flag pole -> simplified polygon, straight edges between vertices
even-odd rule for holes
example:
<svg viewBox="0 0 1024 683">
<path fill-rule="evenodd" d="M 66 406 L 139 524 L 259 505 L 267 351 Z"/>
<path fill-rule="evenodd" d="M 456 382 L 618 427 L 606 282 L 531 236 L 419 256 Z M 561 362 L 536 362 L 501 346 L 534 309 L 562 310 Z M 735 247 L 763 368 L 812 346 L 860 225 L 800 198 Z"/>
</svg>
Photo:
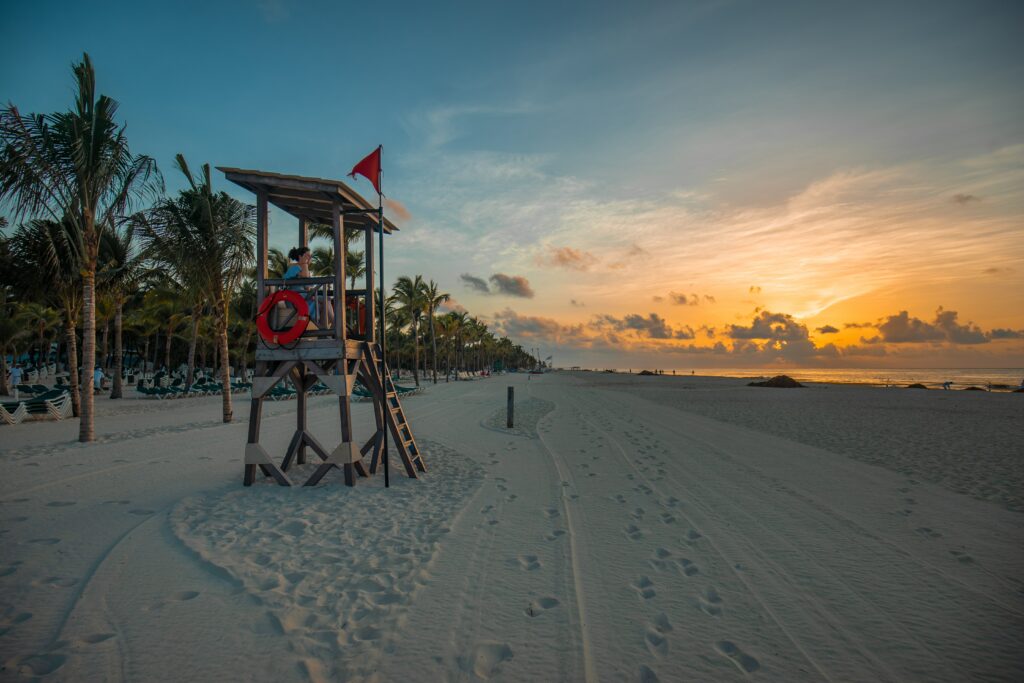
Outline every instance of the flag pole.
<svg viewBox="0 0 1024 683">
<path fill-rule="evenodd" d="M 379 248 L 379 288 L 381 299 L 381 308 L 379 312 L 379 326 L 381 355 L 379 371 L 382 383 L 383 401 L 381 407 L 383 432 L 383 460 L 385 487 L 389 489 L 388 434 L 388 415 L 386 411 L 390 408 L 388 396 L 386 372 L 386 333 L 385 324 L 386 312 L 384 266 L 384 223 L 381 186 L 382 163 L 378 166 L 378 176 L 377 180 L 378 196 Z M 382 161 L 382 145 L 378 145 L 379 157 Z"/>
</svg>

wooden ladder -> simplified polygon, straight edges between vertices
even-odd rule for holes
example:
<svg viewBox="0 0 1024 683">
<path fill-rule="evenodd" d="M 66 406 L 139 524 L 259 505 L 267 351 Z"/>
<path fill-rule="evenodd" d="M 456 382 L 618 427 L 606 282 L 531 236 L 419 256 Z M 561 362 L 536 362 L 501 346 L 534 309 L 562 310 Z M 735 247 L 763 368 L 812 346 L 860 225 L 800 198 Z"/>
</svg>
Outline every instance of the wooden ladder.
<svg viewBox="0 0 1024 683">
<path fill-rule="evenodd" d="M 386 423 L 406 470 L 407 475 L 411 478 L 417 478 L 417 472 L 426 472 L 426 466 L 407 419 L 389 369 L 385 362 L 383 379 L 380 374 L 379 345 L 366 342 L 364 346 L 364 359 L 362 374 L 368 385 L 368 389 L 378 397 L 382 396 Z M 377 468 L 380 449 L 374 449 L 374 456 L 371 462 L 370 471 L 375 472 Z"/>
</svg>

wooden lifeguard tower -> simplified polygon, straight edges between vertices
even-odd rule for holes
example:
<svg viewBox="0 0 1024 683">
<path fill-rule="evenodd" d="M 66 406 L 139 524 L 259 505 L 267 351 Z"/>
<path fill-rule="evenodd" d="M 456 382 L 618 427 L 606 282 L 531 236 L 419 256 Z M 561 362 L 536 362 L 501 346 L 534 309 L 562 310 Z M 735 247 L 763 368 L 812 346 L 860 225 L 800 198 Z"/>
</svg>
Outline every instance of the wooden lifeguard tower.
<svg viewBox="0 0 1024 683">
<path fill-rule="evenodd" d="M 257 311 L 285 319 L 277 321 L 287 326 L 289 314 L 294 321 L 296 312 L 279 303 L 274 311 L 265 311 L 265 303 L 276 291 L 298 288 L 317 310 L 309 316 L 318 321 L 289 343 L 276 343 L 258 335 L 248 436 L 244 457 L 244 486 L 252 485 L 258 471 L 285 487 L 293 484 L 287 473 L 293 464 L 306 464 L 308 446 L 322 461 L 303 485 L 314 486 L 334 467 L 343 470 L 346 484 L 353 487 L 357 476 L 369 477 L 380 465 L 388 431 L 410 479 L 427 470 L 386 365 L 381 373 L 381 348 L 377 338 L 377 316 L 374 286 L 374 234 L 390 234 L 398 229 L 356 192 L 340 181 L 223 167 L 218 167 L 228 180 L 256 194 L 257 220 L 256 279 Z M 333 237 L 334 276 L 284 279 L 268 277 L 268 205 L 275 206 L 298 220 L 297 243 L 307 247 L 309 225 L 331 225 Z M 297 428 L 279 465 L 260 443 L 260 426 L 263 402 L 270 392 L 289 377 L 297 395 Z M 307 394 L 319 381 L 339 396 L 342 442 L 329 451 L 309 432 L 307 421 Z M 351 395 L 357 378 L 373 396 L 376 431 L 361 445 L 354 440 L 351 417 Z M 363 230 L 365 239 L 365 288 L 346 290 L 346 229 Z M 367 454 L 371 454 L 368 466 L 363 462 Z"/>
</svg>

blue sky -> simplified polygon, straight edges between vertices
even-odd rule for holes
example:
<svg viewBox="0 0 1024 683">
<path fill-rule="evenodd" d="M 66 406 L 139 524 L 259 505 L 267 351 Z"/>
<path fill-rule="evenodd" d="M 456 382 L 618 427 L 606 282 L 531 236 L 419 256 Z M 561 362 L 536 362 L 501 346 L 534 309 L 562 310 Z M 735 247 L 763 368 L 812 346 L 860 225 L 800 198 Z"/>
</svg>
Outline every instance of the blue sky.
<svg viewBox="0 0 1024 683">
<path fill-rule="evenodd" d="M 385 144 L 385 191 L 413 215 L 393 243 L 388 272 L 419 272 L 438 281 L 472 311 L 490 319 L 549 320 L 543 341 L 555 345 L 578 343 L 551 336 L 551 324 L 595 326 L 596 315 L 657 314 L 677 326 L 719 325 L 751 314 L 745 296 L 756 285 L 767 293 L 757 304 L 816 323 L 833 306 L 893 287 L 892 274 L 879 271 L 823 283 L 779 281 L 760 271 L 734 281 L 715 274 L 737 263 L 720 261 L 724 250 L 751 259 L 749 235 L 794 223 L 794 205 L 828 193 L 828 202 L 800 214 L 801 220 L 853 205 L 859 214 L 890 222 L 926 197 L 976 193 L 981 200 L 962 205 L 934 202 L 932 223 L 909 225 L 892 240 L 917 253 L 916 235 L 932 230 L 950 258 L 968 258 L 973 278 L 986 263 L 1024 255 L 1020 234 L 1021 194 L 1013 186 L 1024 153 L 1024 50 L 1019 46 L 1024 6 L 1016 2 L 784 3 L 742 2 L 651 3 L 561 2 L 369 3 L 277 2 L 136 3 L 6 3 L 0 37 L 0 96 L 29 112 L 65 108 L 71 100 L 70 63 L 88 50 L 97 69 L 101 91 L 118 99 L 134 150 L 156 156 L 172 189 L 180 185 L 170 161 L 180 151 L 191 161 L 338 178 L 378 143 Z M 924 262 L 917 271 L 937 300 L 907 284 L 905 297 L 874 313 L 878 319 L 909 306 L 925 319 L 940 305 L 962 309 L 989 291 L 977 279 L 939 283 Z M 462 272 L 486 278 L 497 272 L 528 278 L 537 296 L 505 298 L 465 288 Z M 953 207 L 974 212 L 968 219 L 993 231 L 990 253 L 959 242 L 942 219 Z M 730 303 L 711 310 L 660 308 L 656 297 L 684 289 Z M 1021 327 L 1019 295 L 972 315 L 994 327 Z M 567 246 L 586 256 L 570 268 L 550 255 Z M 708 235 L 727 235 L 743 224 L 743 243 L 708 242 Z M 659 278 L 625 277 L 643 261 Z M 798 262 L 825 263 L 829 254 L 801 254 Z M 589 336 L 579 353 L 601 354 Z M 778 245 L 806 244 L 808 231 Z M 705 251 L 682 250 L 680 244 L 707 244 Z M 273 241 L 287 247 L 291 226 Z M 1009 274 L 1013 285 L 1024 284 L 1019 268 Z"/>
</svg>

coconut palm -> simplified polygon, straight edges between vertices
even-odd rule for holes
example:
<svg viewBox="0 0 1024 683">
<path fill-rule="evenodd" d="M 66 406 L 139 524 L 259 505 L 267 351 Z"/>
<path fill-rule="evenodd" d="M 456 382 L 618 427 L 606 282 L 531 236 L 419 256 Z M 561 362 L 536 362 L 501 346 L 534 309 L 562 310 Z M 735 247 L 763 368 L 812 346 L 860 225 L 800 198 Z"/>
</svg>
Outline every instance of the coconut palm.
<svg viewBox="0 0 1024 683">
<path fill-rule="evenodd" d="M 419 322 L 426 308 L 425 285 L 421 275 L 416 275 L 413 279 L 403 275 L 394 284 L 392 297 L 397 305 L 397 309 L 407 316 L 410 321 L 414 353 L 413 372 L 415 385 L 419 386 L 419 376 L 418 372 L 419 360 L 419 345 L 418 332 Z"/>
<path fill-rule="evenodd" d="M 282 278 L 289 267 L 289 262 L 287 256 L 280 250 L 276 248 L 270 248 L 268 252 L 268 272 L 267 277 L 272 278 Z M 254 271 L 250 277 L 255 277 Z"/>
<path fill-rule="evenodd" d="M 9 241 L 11 254 L 20 267 L 20 276 L 15 283 L 24 295 L 42 296 L 56 305 L 62 312 L 73 410 L 75 416 L 81 415 L 81 393 L 79 387 L 77 336 L 76 330 L 82 305 L 81 268 L 82 243 L 81 234 L 70 221 L 34 220 L 20 226 Z"/>
<path fill-rule="evenodd" d="M 81 63 L 72 66 L 77 88 L 75 105 L 71 110 L 44 115 L 34 114 L 23 115 L 13 104 L 0 111 L 0 202 L 8 204 L 16 218 L 42 218 L 56 222 L 67 221 L 80 236 L 82 246 L 83 374 L 91 378 L 95 361 L 95 282 L 101 234 L 130 210 L 130 205 L 162 187 L 154 159 L 146 156 L 131 154 L 125 134 L 125 128 L 116 123 L 117 102 L 96 92 L 95 74 L 89 55 L 85 54 Z M 90 382 L 85 382 L 81 392 L 80 441 L 92 441 L 94 437 L 93 393 Z"/>
<path fill-rule="evenodd" d="M 134 233 L 131 224 L 125 223 L 117 229 L 104 233 L 101 245 L 102 266 L 99 275 L 99 280 L 102 287 L 109 296 L 114 309 L 113 319 L 114 337 L 114 368 L 110 399 L 122 399 L 123 389 L 123 316 L 125 303 L 129 295 L 138 288 L 140 282 L 146 275 L 144 258 L 137 246 Z"/>
<path fill-rule="evenodd" d="M 11 392 L 7 381 L 8 375 L 7 356 L 10 351 L 15 358 L 14 346 L 18 339 L 25 336 L 26 332 L 23 326 L 14 316 L 2 293 L 0 293 L 0 339 L 0 394 L 7 395 Z"/>
<path fill-rule="evenodd" d="M 230 387 L 230 372 L 227 329 L 229 324 L 231 296 L 254 263 L 253 242 L 255 234 L 255 208 L 237 201 L 225 193 L 213 191 L 209 164 L 203 164 L 200 178 L 193 176 L 182 154 L 176 155 L 176 164 L 188 183 L 188 188 L 180 192 L 177 198 L 159 201 L 139 223 L 153 258 L 177 273 L 180 280 L 194 283 L 205 292 L 215 314 L 221 364 L 223 422 L 232 422 L 233 416 Z"/>
<path fill-rule="evenodd" d="M 437 384 L 437 350 L 435 320 L 435 314 L 439 306 L 449 301 L 451 297 L 449 293 L 439 291 L 437 283 L 431 279 L 424 287 L 423 292 L 426 304 L 428 318 L 430 325 L 430 329 L 432 349 L 432 371 L 433 383 Z"/>
<path fill-rule="evenodd" d="M 61 320 L 59 312 L 43 303 L 30 301 L 22 304 L 19 308 L 16 319 L 31 330 L 36 336 L 37 345 L 36 364 L 41 371 L 46 368 L 49 348 L 49 344 L 45 342 L 45 352 L 44 343 L 47 337 L 47 333 L 60 325 Z"/>
</svg>

